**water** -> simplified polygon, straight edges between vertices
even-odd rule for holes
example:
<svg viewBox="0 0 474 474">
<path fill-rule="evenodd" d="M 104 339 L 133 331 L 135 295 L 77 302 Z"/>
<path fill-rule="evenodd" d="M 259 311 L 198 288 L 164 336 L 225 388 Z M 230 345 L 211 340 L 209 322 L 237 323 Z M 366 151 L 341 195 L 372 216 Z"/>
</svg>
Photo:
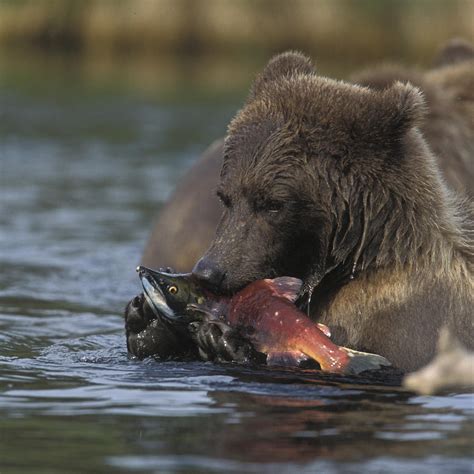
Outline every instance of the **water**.
<svg viewBox="0 0 474 474">
<path fill-rule="evenodd" d="M 0 88 L 1 199 L 0 206 L 0 473 L 125 472 L 195 473 L 248 472 L 255 473 L 296 472 L 394 472 L 417 473 L 472 472 L 473 399 L 471 394 L 452 394 L 436 397 L 416 397 L 393 385 L 398 380 L 354 380 L 325 376 L 316 372 L 243 368 L 232 365 L 128 360 L 121 315 L 126 302 L 140 290 L 135 270 L 154 214 L 198 152 L 222 133 L 237 104 L 232 101 L 211 102 L 146 100 L 135 94 L 95 96 L 67 93 L 67 80 L 61 94 L 28 95 L 11 86 Z"/>
</svg>

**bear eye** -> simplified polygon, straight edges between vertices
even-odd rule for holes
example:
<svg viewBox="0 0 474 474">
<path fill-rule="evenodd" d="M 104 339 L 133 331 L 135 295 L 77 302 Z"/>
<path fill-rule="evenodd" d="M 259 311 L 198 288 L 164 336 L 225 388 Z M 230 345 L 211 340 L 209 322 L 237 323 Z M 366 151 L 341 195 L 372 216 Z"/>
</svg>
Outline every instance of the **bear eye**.
<svg viewBox="0 0 474 474">
<path fill-rule="evenodd" d="M 275 216 L 281 212 L 285 206 L 287 202 L 280 200 L 256 200 L 253 204 L 254 211 L 261 214 L 269 216 Z"/>
<path fill-rule="evenodd" d="M 216 194 L 224 206 L 228 208 L 231 207 L 231 201 L 230 197 L 223 192 L 219 190 L 218 190 Z"/>
<path fill-rule="evenodd" d="M 265 204 L 265 211 L 271 214 L 276 214 L 280 212 L 283 208 L 284 206 L 284 202 L 280 201 L 270 201 Z"/>
<path fill-rule="evenodd" d="M 170 285 L 168 288 L 168 292 L 173 295 L 177 294 L 178 292 L 178 290 L 177 286 L 173 285 Z"/>
</svg>

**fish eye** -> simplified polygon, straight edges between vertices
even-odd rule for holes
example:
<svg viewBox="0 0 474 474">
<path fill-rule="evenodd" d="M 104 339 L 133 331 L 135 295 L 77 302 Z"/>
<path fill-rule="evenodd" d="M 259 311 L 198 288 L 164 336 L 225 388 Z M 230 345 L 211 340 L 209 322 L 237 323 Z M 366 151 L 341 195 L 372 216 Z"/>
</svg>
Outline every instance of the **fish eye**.
<svg viewBox="0 0 474 474">
<path fill-rule="evenodd" d="M 177 294 L 178 292 L 178 290 L 177 286 L 173 285 L 170 285 L 168 288 L 168 292 L 173 295 Z"/>
</svg>

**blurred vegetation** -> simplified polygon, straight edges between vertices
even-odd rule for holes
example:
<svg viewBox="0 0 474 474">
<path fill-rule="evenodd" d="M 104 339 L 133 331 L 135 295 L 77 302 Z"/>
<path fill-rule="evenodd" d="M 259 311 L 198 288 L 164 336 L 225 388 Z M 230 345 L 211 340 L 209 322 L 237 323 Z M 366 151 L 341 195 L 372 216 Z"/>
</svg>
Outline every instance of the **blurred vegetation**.
<svg viewBox="0 0 474 474">
<path fill-rule="evenodd" d="M 202 87 L 213 93 L 244 89 L 253 75 L 274 53 L 289 49 L 302 50 L 315 58 L 322 73 L 342 77 L 349 71 L 381 60 L 408 62 L 423 65 L 429 64 L 437 49 L 447 40 L 453 37 L 474 38 L 474 0 L 0 0 L 0 66 L 5 73 L 0 80 L 12 83 L 28 79 L 25 71 L 36 68 L 49 74 L 56 70 L 67 75 L 106 80 L 106 88 L 133 87 L 148 94 L 156 89 L 170 91 L 183 88 L 175 82 L 192 82 L 197 87 Z"/>
</svg>

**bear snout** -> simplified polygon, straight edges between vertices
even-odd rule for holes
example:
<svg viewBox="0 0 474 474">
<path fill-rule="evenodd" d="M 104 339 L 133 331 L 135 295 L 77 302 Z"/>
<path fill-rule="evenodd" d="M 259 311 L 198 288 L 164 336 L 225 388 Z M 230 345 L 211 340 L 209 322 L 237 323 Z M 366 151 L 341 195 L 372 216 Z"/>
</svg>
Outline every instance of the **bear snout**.
<svg viewBox="0 0 474 474">
<path fill-rule="evenodd" d="M 213 290 L 219 291 L 225 277 L 225 273 L 216 263 L 213 259 L 205 255 L 197 262 L 192 271 L 192 275 L 199 281 L 201 282 L 207 287 Z"/>
</svg>

